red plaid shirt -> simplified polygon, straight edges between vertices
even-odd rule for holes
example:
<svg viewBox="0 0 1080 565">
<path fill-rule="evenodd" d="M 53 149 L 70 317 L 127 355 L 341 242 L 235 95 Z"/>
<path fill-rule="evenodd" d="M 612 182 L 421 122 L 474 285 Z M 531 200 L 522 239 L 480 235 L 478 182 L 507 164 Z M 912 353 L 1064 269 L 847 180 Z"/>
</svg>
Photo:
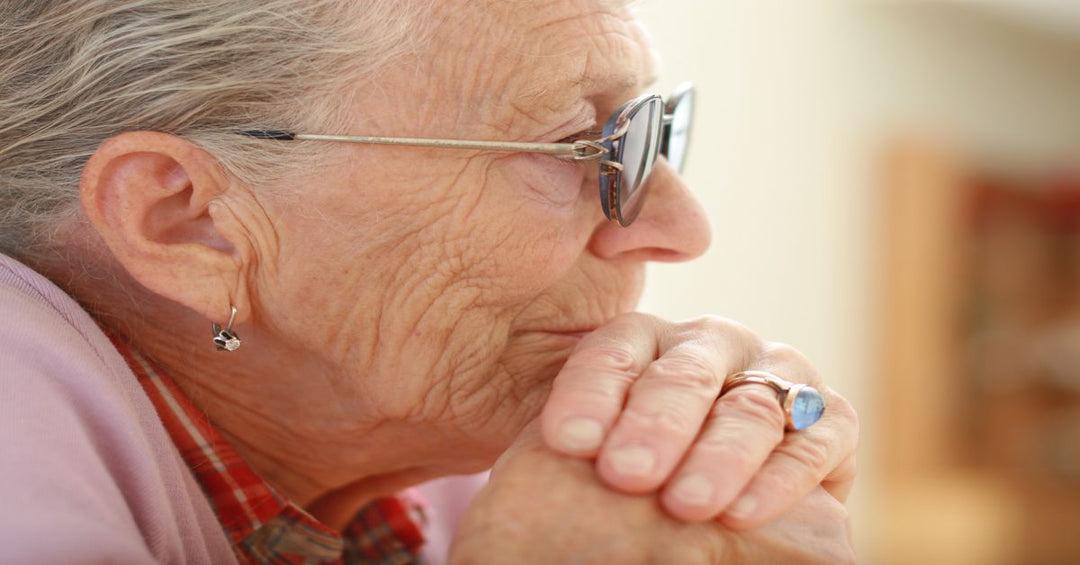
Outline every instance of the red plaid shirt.
<svg viewBox="0 0 1080 565">
<path fill-rule="evenodd" d="M 424 540 L 420 527 L 425 521 L 418 499 L 411 491 L 373 501 L 361 509 L 341 534 L 322 524 L 299 507 L 291 503 L 252 470 L 170 378 L 157 366 L 119 339 L 110 336 L 153 403 L 168 433 L 210 501 L 241 563 L 348 563 L 380 565 L 417 563 L 419 549 Z"/>
</svg>

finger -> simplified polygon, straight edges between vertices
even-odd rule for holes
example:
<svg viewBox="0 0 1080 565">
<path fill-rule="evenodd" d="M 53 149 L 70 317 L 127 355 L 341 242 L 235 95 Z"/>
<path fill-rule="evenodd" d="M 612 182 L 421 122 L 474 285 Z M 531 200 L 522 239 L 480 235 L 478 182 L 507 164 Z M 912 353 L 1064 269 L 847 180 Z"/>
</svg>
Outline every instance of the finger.
<svg viewBox="0 0 1080 565">
<path fill-rule="evenodd" d="M 760 353 L 763 341 L 742 325 L 722 318 L 707 316 L 676 324 L 665 324 L 657 331 L 659 355 L 632 384 L 624 407 L 599 454 L 597 465 L 598 474 L 607 484 L 623 491 L 637 493 L 653 491 L 667 480 L 697 436 L 717 397 L 726 375 Z"/>
<path fill-rule="evenodd" d="M 735 502 L 725 509 L 723 523 L 729 527 L 740 530 L 758 527 L 778 517 L 809 492 L 824 482 L 834 483 L 841 495 L 845 495 L 854 474 L 853 455 L 857 446 L 858 422 L 854 411 L 846 400 L 828 388 L 822 392 L 828 400 L 828 407 L 821 420 L 808 429 L 786 434 L 784 440 L 769 457 Z"/>
<path fill-rule="evenodd" d="M 554 450 L 573 456 L 588 457 L 595 456 L 608 432 L 617 420 L 631 385 L 649 363 L 655 359 L 657 348 L 657 320 L 649 315 L 629 314 L 620 317 L 584 337 L 572 353 L 553 382 L 552 390 L 541 414 L 541 429 L 545 443 Z"/>
<path fill-rule="evenodd" d="M 783 414 L 773 389 L 763 385 L 747 385 L 733 390 L 716 401 L 712 410 L 711 417 L 688 455 L 661 495 L 661 502 L 670 515 L 682 520 L 695 521 L 711 519 L 721 512 L 743 489 L 783 438 Z"/>
<path fill-rule="evenodd" d="M 853 453 L 846 459 L 822 481 L 821 486 L 841 503 L 845 503 L 854 484 L 854 480 L 857 474 L 856 457 Z"/>
<path fill-rule="evenodd" d="M 665 488 L 660 500 L 670 515 L 688 521 L 712 519 L 736 499 L 784 438 L 784 414 L 775 390 L 769 386 L 758 384 L 746 384 L 728 391 L 715 402 L 711 417 L 704 427 L 699 438 Z M 766 370 L 798 383 L 817 384 L 818 376 L 809 361 L 798 351 L 784 344 L 769 343 L 760 346 L 759 354 L 747 370 Z"/>
<path fill-rule="evenodd" d="M 664 352 L 660 358 L 650 364 L 632 385 L 625 406 L 599 452 L 597 468 L 600 478 L 611 486 L 626 492 L 639 493 L 654 491 L 668 478 L 697 436 L 719 393 L 727 371 L 713 345 L 699 342 L 683 342 Z"/>
</svg>

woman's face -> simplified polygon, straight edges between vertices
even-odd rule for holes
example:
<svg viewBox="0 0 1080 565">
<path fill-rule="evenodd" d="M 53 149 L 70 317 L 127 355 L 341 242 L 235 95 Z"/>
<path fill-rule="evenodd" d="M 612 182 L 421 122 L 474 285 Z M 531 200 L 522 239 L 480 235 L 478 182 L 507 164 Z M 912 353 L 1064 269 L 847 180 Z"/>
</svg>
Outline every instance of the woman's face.
<svg viewBox="0 0 1080 565">
<path fill-rule="evenodd" d="M 439 445 L 454 446 L 454 460 L 486 460 L 499 451 L 541 407 L 550 382 L 581 334 L 634 307 L 641 291 L 645 260 L 682 261 L 701 254 L 708 245 L 708 227 L 698 204 L 664 161 L 657 163 L 643 213 L 629 229 L 606 221 L 598 205 L 597 164 L 568 162 L 544 155 L 361 145 L 328 145 L 317 169 L 299 173 L 284 196 L 260 196 L 274 229 L 257 242 L 259 262 L 251 283 L 258 330 L 315 355 L 335 396 L 319 413 L 335 415 L 312 425 L 341 434 L 390 419 L 414 424 L 418 430 L 439 430 L 430 450 L 435 461 Z M 587 130 L 598 130 L 619 105 L 639 93 L 653 78 L 652 56 L 641 30 L 620 3 L 604 1 L 518 2 L 435 2 L 430 41 L 340 104 L 348 119 L 346 134 L 553 142 Z"/>
</svg>

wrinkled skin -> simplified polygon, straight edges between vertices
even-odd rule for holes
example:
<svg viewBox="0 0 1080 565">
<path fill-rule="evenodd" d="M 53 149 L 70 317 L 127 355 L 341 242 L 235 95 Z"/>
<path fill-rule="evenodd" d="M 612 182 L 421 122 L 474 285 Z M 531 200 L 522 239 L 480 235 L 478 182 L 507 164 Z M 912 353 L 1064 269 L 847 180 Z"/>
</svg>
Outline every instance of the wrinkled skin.
<svg viewBox="0 0 1080 565">
<path fill-rule="evenodd" d="M 656 493 L 665 512 L 687 522 L 723 515 L 724 525 L 737 530 L 761 526 L 792 508 L 796 533 L 807 508 L 827 509 L 818 485 L 843 501 L 854 475 L 855 416 L 847 402 L 821 385 L 820 376 L 796 350 L 765 341 L 733 322 L 709 317 L 677 324 L 634 313 L 647 261 L 688 261 L 706 250 L 710 232 L 700 205 L 663 159 L 656 163 L 642 215 L 627 229 L 605 220 L 597 203 L 596 166 L 531 154 L 329 144 L 316 164 L 269 187 L 249 187 L 218 167 L 212 156 L 182 139 L 155 132 L 128 132 L 106 141 L 86 165 L 80 194 L 90 222 L 131 281 L 133 300 L 109 302 L 106 319 L 123 320 L 115 327 L 161 363 L 258 472 L 330 525 L 338 525 L 365 501 L 429 478 L 487 468 L 535 418 L 549 447 L 571 457 L 542 452 L 535 466 L 508 461 L 483 500 L 489 509 L 513 508 L 524 486 L 565 479 L 569 494 L 592 461 L 608 492 Z M 625 8 L 605 0 L 539 2 L 451 0 L 435 3 L 429 41 L 339 101 L 348 134 L 554 142 L 590 129 L 647 86 L 655 72 L 645 38 Z M 776 396 L 757 386 L 743 387 L 716 401 L 725 376 L 749 368 L 772 370 L 791 380 L 821 386 L 831 402 L 824 420 L 806 432 L 784 435 Z M 234 304 L 243 348 L 225 356 L 207 347 L 206 318 L 223 323 Z M 567 421 L 592 417 L 599 436 L 565 435 Z M 529 478 L 530 470 L 554 468 L 562 461 L 568 472 Z M 693 494 L 682 478 L 712 485 Z M 642 465 L 641 448 L 655 452 L 652 464 Z M 778 538 L 731 538 L 737 545 Z M 639 527 L 663 516 L 643 513 Z M 564 499 L 552 509 L 572 514 Z M 694 531 L 726 535 L 711 525 Z"/>
<path fill-rule="evenodd" d="M 600 484 L 587 461 L 570 462 L 543 447 L 535 430 L 528 430 L 495 465 L 488 486 L 478 495 L 458 531 L 451 554 L 451 565 L 519 565 L 559 563 L 569 565 L 627 565 L 666 564 L 693 565 L 744 563 L 765 563 L 839 565 L 856 562 L 850 546 L 846 509 L 823 489 L 815 489 L 781 518 L 759 529 L 738 533 L 711 522 L 687 524 L 674 521 L 661 510 L 653 497 L 620 495 Z"/>
<path fill-rule="evenodd" d="M 304 502 L 372 475 L 421 477 L 485 469 L 542 408 L 556 373 L 580 339 L 578 332 L 591 330 L 634 308 L 642 288 L 646 260 L 683 261 L 702 254 L 710 233 L 700 205 L 665 162 L 657 163 L 646 208 L 630 230 L 606 221 L 598 205 L 596 163 L 570 163 L 542 155 L 327 144 L 317 169 L 297 171 L 278 191 L 230 185 L 209 210 L 216 226 L 238 225 L 243 234 L 230 240 L 240 264 L 241 289 L 233 290 L 231 274 L 222 275 L 223 293 L 237 303 L 244 347 L 225 360 L 215 352 L 177 351 L 169 328 L 143 328 L 136 336 L 157 358 L 172 366 L 247 458 L 263 461 L 275 480 Z M 641 31 L 626 11 L 604 3 L 437 2 L 434 27 L 423 51 L 399 61 L 347 100 L 348 132 L 413 137 L 554 141 L 592 128 L 624 101 L 638 94 L 654 73 Z M 205 313 L 221 323 L 227 303 Z M 192 323 L 192 334 L 205 334 L 205 319 Z M 225 369 L 232 377 L 227 383 L 215 377 Z"/>
</svg>

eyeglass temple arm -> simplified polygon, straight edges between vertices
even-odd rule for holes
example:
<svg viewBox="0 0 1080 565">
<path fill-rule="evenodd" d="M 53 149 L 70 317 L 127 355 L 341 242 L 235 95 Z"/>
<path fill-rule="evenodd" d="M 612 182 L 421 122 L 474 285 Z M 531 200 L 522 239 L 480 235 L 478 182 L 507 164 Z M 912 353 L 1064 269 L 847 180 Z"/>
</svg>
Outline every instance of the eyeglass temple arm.
<svg viewBox="0 0 1080 565">
<path fill-rule="evenodd" d="M 299 134 L 290 132 L 273 130 L 240 131 L 244 135 L 255 138 L 285 141 L 300 140 L 389 145 L 476 150 L 537 153 L 546 154 L 573 160 L 587 161 L 599 160 L 609 152 L 599 142 L 584 140 L 578 140 L 571 143 L 542 143 L 485 141 L 365 136 L 348 136 L 313 134 Z"/>
</svg>

